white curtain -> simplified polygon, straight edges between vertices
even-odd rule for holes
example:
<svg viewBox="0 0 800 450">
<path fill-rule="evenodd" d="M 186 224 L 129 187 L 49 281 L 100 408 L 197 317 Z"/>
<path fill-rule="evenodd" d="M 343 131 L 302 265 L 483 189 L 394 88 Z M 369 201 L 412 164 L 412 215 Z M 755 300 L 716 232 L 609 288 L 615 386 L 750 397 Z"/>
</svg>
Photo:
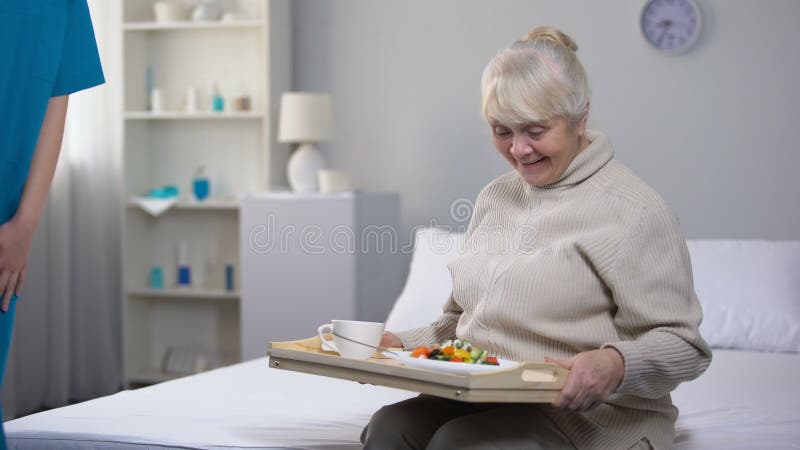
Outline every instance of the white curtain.
<svg viewBox="0 0 800 450">
<path fill-rule="evenodd" d="M 104 86 L 75 94 L 70 97 L 65 140 L 51 192 L 32 247 L 26 284 L 18 305 L 13 341 L 2 393 L 3 410 L 6 419 L 115 392 L 122 387 L 120 287 L 120 210 L 121 194 L 120 133 L 118 115 L 119 96 L 118 51 L 121 34 L 115 24 L 119 23 L 120 6 L 118 1 L 88 0 L 107 81 Z"/>
</svg>

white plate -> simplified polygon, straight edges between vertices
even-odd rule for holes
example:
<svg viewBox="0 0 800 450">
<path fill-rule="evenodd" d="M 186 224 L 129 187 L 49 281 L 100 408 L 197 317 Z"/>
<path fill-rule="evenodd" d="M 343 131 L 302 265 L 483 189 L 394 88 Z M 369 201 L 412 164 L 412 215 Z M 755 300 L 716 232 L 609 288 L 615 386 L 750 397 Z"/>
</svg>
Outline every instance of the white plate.
<svg viewBox="0 0 800 450">
<path fill-rule="evenodd" d="M 479 372 L 486 372 L 507 369 L 518 365 L 518 362 L 498 358 L 499 366 L 476 364 L 451 362 L 447 361 L 435 360 L 411 357 L 411 351 L 401 351 L 394 355 L 387 352 L 383 352 L 384 355 L 399 361 L 406 366 L 429 370 L 460 374 Z"/>
</svg>

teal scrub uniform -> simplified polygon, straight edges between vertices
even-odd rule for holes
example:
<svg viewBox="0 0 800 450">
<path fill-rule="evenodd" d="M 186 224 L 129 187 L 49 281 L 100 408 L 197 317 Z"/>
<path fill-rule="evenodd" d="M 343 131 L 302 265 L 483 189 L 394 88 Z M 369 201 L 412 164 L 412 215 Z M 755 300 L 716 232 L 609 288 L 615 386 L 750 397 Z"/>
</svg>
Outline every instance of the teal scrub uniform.
<svg viewBox="0 0 800 450">
<path fill-rule="evenodd" d="M 51 97 L 61 96 L 104 83 L 104 79 L 92 25 L 86 0 L 0 0 L 0 225 L 13 217 L 18 207 L 48 103 Z M 4 374 L 11 338 L 16 302 L 15 295 L 6 314 L 0 312 L 0 385 Z M 5 449 L 5 439 L 0 426 L 0 449 Z"/>
</svg>

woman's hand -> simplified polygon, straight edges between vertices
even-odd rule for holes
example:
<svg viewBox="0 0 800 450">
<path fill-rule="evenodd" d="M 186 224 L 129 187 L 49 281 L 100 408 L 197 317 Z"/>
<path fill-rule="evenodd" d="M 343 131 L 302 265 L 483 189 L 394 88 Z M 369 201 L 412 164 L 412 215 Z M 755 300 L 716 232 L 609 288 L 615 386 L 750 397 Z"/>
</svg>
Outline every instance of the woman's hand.
<svg viewBox="0 0 800 450">
<path fill-rule="evenodd" d="M 13 219 L 0 226 L 0 296 L 2 296 L 2 311 L 7 312 L 13 293 L 19 295 L 24 283 L 27 267 L 27 260 L 33 235 L 32 228 Z"/>
<path fill-rule="evenodd" d="M 624 361 L 620 353 L 613 348 L 604 348 L 580 353 L 565 361 L 545 357 L 546 361 L 556 364 L 570 371 L 564 387 L 558 399 L 553 402 L 553 406 L 571 411 L 586 411 L 605 401 L 617 388 L 621 383 L 624 373 Z"/>
<path fill-rule="evenodd" d="M 391 347 L 403 347 L 401 340 L 395 335 L 390 332 L 386 331 L 383 335 L 379 346 L 386 348 Z"/>
</svg>

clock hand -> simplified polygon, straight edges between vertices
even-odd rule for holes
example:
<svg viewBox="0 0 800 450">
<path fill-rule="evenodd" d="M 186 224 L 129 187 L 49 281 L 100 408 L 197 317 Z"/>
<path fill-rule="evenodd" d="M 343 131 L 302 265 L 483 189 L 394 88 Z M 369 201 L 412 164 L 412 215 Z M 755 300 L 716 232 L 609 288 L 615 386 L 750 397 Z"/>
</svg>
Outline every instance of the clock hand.
<svg viewBox="0 0 800 450">
<path fill-rule="evenodd" d="M 659 22 L 659 27 L 660 25 L 663 29 L 656 41 L 656 45 L 660 47 L 664 38 L 671 27 L 672 23 L 673 22 L 669 20 L 665 20 L 661 22 Z"/>
</svg>

